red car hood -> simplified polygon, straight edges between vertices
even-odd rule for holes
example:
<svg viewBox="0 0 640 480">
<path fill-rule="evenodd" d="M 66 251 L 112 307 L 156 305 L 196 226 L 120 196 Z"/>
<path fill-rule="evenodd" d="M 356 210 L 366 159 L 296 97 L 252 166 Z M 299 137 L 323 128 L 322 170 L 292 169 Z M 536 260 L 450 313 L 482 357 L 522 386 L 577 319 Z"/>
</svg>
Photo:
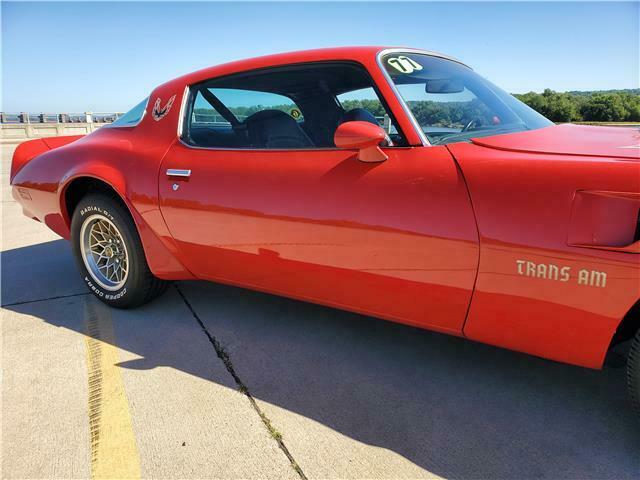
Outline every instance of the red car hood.
<svg viewBox="0 0 640 480">
<path fill-rule="evenodd" d="M 530 131 L 471 139 L 474 144 L 496 149 L 523 152 L 593 156 L 614 157 L 640 161 L 640 130 L 636 128 L 603 127 L 563 124 Z"/>
</svg>

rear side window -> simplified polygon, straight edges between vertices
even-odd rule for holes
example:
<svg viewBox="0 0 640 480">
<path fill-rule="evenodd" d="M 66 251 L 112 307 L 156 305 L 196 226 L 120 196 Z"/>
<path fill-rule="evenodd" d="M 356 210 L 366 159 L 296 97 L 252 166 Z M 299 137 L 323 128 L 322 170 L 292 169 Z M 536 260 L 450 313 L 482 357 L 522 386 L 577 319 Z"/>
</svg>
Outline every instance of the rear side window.
<svg viewBox="0 0 640 480">
<path fill-rule="evenodd" d="M 131 127 L 137 125 L 140 121 L 144 115 L 148 101 L 148 97 L 142 101 L 130 110 L 121 116 L 109 126 L 116 127 Z"/>
</svg>

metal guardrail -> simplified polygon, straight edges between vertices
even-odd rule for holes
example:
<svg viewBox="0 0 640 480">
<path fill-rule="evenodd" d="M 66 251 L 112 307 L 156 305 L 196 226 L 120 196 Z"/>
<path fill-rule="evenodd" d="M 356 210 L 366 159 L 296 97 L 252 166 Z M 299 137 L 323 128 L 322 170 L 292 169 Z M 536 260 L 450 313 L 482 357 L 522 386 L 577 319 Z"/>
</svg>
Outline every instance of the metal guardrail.
<svg viewBox="0 0 640 480">
<path fill-rule="evenodd" d="M 35 124 L 52 123 L 56 124 L 81 123 L 85 124 L 89 123 L 112 123 L 124 113 L 118 112 L 104 112 L 60 113 L 36 113 L 22 112 L 18 113 L 4 112 L 0 112 L 0 124 Z"/>
<path fill-rule="evenodd" d="M 36 113 L 22 112 L 18 113 L 6 112 L 0 112 L 0 141 L 5 142 L 19 142 L 34 138 L 69 135 L 86 135 L 118 119 L 124 113 L 116 112 L 50 113 Z M 203 114 L 194 114 L 194 121 L 205 125 L 216 126 L 226 126 L 230 124 L 219 115 Z M 394 133 L 392 123 L 387 115 L 376 117 L 381 126 L 389 133 Z M 238 115 L 239 120 L 244 120 L 245 116 Z"/>
<path fill-rule="evenodd" d="M 0 139 L 3 143 L 8 142 L 19 142 L 34 138 L 70 135 L 84 135 L 89 134 L 104 126 L 109 125 L 123 114 L 116 112 L 47 113 L 36 113 L 22 112 L 18 113 L 6 112 L 0 112 Z"/>
<path fill-rule="evenodd" d="M 72 113 L 34 113 L 22 112 L 18 113 L 4 112 L 0 112 L 0 124 L 31 124 L 54 123 L 111 123 L 124 114 L 121 112 L 94 112 Z M 215 114 L 209 114 L 195 113 L 193 119 L 199 123 L 229 124 L 222 116 Z M 375 117 L 381 125 L 385 125 L 390 121 L 386 115 Z M 246 116 L 239 115 L 237 118 L 242 121 Z"/>
</svg>

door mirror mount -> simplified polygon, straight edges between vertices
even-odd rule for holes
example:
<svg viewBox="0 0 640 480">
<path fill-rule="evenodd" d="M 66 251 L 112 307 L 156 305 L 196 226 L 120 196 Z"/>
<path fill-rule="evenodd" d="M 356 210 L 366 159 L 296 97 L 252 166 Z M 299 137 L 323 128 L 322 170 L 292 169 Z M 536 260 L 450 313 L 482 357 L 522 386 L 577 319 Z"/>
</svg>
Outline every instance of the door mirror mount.
<svg viewBox="0 0 640 480">
<path fill-rule="evenodd" d="M 346 149 L 358 149 L 358 160 L 365 162 L 380 162 L 385 161 L 388 157 L 380 148 L 380 144 L 388 139 L 387 135 L 381 127 L 372 123 L 361 121 L 350 121 L 339 125 L 334 135 L 334 142 L 336 147 Z"/>
</svg>

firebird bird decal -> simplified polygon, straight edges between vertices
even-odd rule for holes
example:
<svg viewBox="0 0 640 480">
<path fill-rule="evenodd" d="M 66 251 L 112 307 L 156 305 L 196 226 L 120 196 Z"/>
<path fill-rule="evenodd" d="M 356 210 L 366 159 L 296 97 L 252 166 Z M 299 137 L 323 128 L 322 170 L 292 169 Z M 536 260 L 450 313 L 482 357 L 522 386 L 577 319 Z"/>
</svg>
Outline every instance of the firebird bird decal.
<svg viewBox="0 0 640 480">
<path fill-rule="evenodd" d="M 516 260 L 518 274 L 522 276 L 532 277 L 563 282 L 568 282 L 571 277 L 571 267 L 567 266 L 559 267 L 553 264 L 537 264 L 533 262 L 524 260 Z M 578 273 L 578 285 L 585 285 L 603 288 L 606 287 L 607 276 L 606 272 L 582 269 Z"/>
<path fill-rule="evenodd" d="M 171 108 L 174 102 L 176 95 L 173 95 L 168 101 L 166 105 L 161 108 L 161 99 L 159 96 L 156 100 L 152 111 L 152 115 L 155 121 L 159 121 L 167 115 Z"/>
</svg>

